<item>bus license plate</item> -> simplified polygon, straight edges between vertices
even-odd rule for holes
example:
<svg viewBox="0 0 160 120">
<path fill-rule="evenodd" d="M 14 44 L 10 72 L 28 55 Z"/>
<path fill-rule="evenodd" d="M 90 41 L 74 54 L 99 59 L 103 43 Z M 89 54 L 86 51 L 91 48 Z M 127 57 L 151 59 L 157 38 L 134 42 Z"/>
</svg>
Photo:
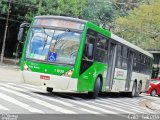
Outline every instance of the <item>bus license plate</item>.
<svg viewBox="0 0 160 120">
<path fill-rule="evenodd" d="M 40 75 L 40 79 L 45 80 L 50 80 L 50 76 Z"/>
</svg>

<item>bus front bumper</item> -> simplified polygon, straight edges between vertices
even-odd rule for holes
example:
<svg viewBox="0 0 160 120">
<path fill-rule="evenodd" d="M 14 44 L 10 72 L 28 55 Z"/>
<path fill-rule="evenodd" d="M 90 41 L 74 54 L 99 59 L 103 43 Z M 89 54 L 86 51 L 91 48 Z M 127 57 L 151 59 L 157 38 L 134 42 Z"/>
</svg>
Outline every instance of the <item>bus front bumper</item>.
<svg viewBox="0 0 160 120">
<path fill-rule="evenodd" d="M 57 90 L 68 91 L 75 92 L 77 91 L 77 87 L 78 79 L 76 78 L 72 78 L 63 76 L 53 75 L 41 73 L 34 72 L 28 71 L 21 71 L 21 74 L 24 81 L 26 83 L 38 86 L 42 86 L 54 88 L 52 89 Z"/>
</svg>

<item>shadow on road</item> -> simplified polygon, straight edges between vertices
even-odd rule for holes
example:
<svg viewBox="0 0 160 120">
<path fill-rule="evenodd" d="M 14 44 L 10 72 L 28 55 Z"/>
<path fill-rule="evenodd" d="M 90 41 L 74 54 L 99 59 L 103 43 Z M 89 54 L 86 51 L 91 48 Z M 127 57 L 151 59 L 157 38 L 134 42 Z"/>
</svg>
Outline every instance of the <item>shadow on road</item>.
<svg viewBox="0 0 160 120">
<path fill-rule="evenodd" d="M 77 99 L 84 99 L 91 100 L 92 98 L 91 99 L 87 93 L 61 93 L 57 92 L 47 93 L 39 92 L 35 92 L 33 93 L 39 94 L 44 96 L 53 97 L 58 97 L 63 98 L 76 100 Z M 99 97 L 96 99 L 101 98 L 106 98 L 104 99 L 111 98 L 129 98 L 127 93 L 108 93 L 104 92 L 106 93 L 100 93 Z M 143 96 L 138 96 L 141 97 Z"/>
</svg>

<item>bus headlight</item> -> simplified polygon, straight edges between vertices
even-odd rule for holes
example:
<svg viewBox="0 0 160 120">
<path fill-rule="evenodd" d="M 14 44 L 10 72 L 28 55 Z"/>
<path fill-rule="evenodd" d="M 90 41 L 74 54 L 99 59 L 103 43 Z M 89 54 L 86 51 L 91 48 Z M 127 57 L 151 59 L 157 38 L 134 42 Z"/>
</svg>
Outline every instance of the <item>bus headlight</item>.
<svg viewBox="0 0 160 120">
<path fill-rule="evenodd" d="M 28 68 L 27 64 L 24 64 L 24 70 L 26 71 L 30 71 L 29 66 Z"/>
<path fill-rule="evenodd" d="M 70 77 L 71 77 L 73 73 L 73 70 L 70 70 L 65 73 L 61 75 L 63 76 Z"/>
</svg>

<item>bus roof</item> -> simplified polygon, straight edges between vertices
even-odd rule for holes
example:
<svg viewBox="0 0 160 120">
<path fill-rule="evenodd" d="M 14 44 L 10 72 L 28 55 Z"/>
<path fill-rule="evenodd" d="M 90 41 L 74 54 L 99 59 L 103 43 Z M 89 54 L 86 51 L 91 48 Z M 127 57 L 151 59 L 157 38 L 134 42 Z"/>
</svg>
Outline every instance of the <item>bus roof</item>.
<svg viewBox="0 0 160 120">
<path fill-rule="evenodd" d="M 112 33 L 111 34 L 111 38 L 129 47 L 140 52 L 141 53 L 142 53 L 150 57 L 151 58 L 153 58 L 153 55 L 139 47 L 127 41 L 122 38 L 121 38 L 116 35 Z"/>
<path fill-rule="evenodd" d="M 72 21 L 83 23 L 84 23 L 84 24 L 88 21 L 77 18 L 70 17 L 62 16 L 55 16 L 49 15 L 46 15 L 42 16 L 37 16 L 34 18 L 39 19 L 62 19 Z"/>
</svg>

